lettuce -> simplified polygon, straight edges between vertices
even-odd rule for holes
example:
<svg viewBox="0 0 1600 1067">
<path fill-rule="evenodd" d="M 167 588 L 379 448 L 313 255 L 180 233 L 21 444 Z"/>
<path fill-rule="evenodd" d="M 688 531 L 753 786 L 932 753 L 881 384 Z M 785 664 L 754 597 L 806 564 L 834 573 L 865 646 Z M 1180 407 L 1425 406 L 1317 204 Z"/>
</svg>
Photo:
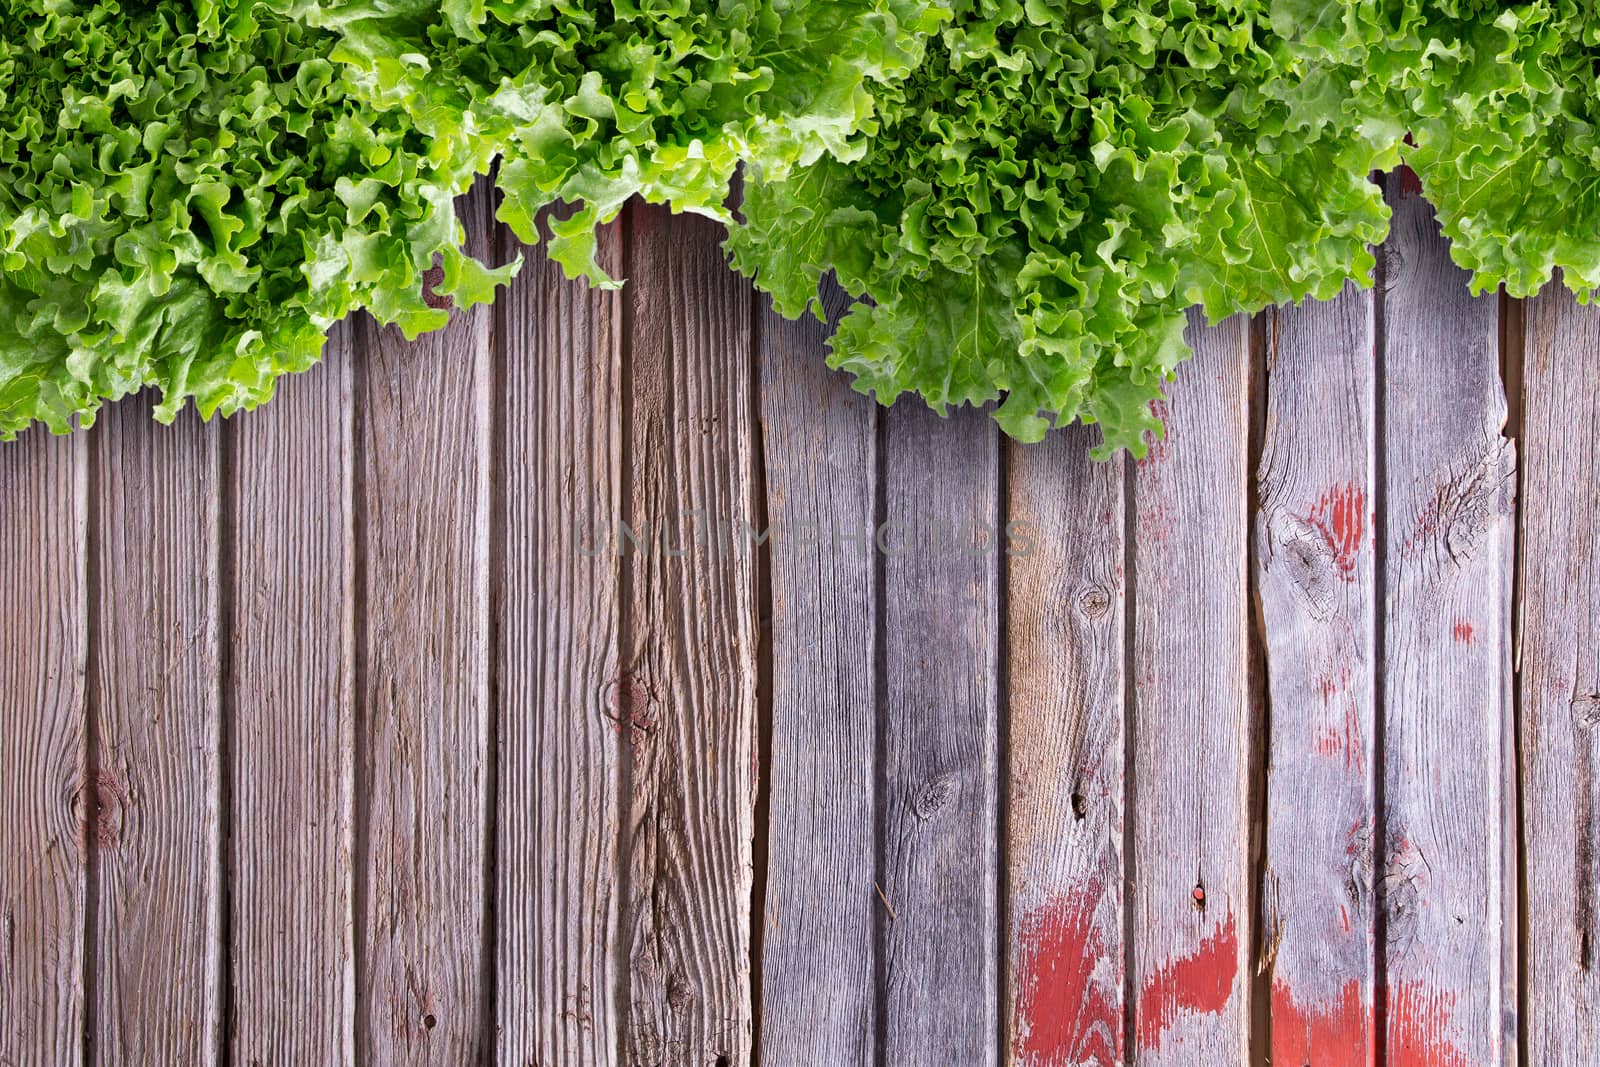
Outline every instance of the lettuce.
<svg viewBox="0 0 1600 1067">
<path fill-rule="evenodd" d="M 594 260 L 594 230 L 634 195 L 728 222 L 730 258 L 790 316 L 817 309 L 818 282 L 831 272 L 859 301 L 840 323 L 829 358 L 885 403 L 912 392 L 936 408 L 1000 400 L 994 417 L 1023 441 L 1076 419 L 1100 425 L 1104 447 L 1144 453 L 1160 391 L 1189 353 L 1183 330 L 1193 306 L 1212 319 L 1337 292 L 1350 276 L 1370 283 L 1372 247 L 1386 235 L 1389 215 L 1370 173 L 1406 163 L 1415 169 L 1475 286 L 1531 294 L 1557 271 L 1587 300 L 1600 282 L 1600 12 L 1586 0 L 990 0 L 31 0 L 0 0 L 0 438 L 40 420 L 58 432 L 90 423 L 100 403 L 152 385 L 162 420 L 192 400 L 207 417 L 266 401 L 278 376 L 313 364 L 331 323 L 362 309 L 414 336 L 448 318 L 424 299 L 423 272 L 439 268 L 439 291 L 462 307 L 489 300 L 518 266 L 490 267 L 467 256 L 453 202 L 478 176 L 492 173 L 502 193 L 498 214 L 527 244 L 540 238 L 534 219 L 554 204 L 547 250 L 571 276 L 615 286 Z M 739 216 L 727 209 L 729 182 L 742 165 L 748 178 Z"/>
<path fill-rule="evenodd" d="M 846 155 L 872 115 L 867 84 L 909 72 L 935 19 L 923 0 L 615 0 L 169 0 L 125 5 L 112 0 L 0 0 L 0 438 L 40 420 L 59 432 L 91 424 L 100 403 L 151 385 L 162 393 L 156 416 L 169 422 L 191 397 L 204 416 L 250 408 L 270 398 L 276 377 L 314 364 L 331 323 L 362 309 L 414 336 L 448 320 L 424 300 L 423 272 L 441 267 L 440 293 L 462 308 L 489 299 L 518 266 L 491 269 L 466 255 L 453 200 L 498 163 L 502 219 L 531 244 L 538 210 L 564 200 L 575 210 L 553 221 L 550 253 L 570 270 L 608 283 L 593 261 L 593 229 L 635 194 L 720 218 L 736 166 L 757 159 L 774 175 L 828 153 Z"/>
</svg>

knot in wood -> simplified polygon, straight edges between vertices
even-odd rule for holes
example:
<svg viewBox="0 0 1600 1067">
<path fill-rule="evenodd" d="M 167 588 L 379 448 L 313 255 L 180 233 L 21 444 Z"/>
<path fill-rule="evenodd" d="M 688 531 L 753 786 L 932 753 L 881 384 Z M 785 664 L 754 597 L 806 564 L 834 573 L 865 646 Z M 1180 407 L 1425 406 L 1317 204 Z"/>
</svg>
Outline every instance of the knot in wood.
<svg viewBox="0 0 1600 1067">
<path fill-rule="evenodd" d="M 1570 704 L 1574 720 L 1583 729 L 1591 729 L 1600 724 L 1600 693 L 1590 693 L 1575 696 Z"/>
<path fill-rule="evenodd" d="M 1083 616 L 1090 620 L 1096 620 L 1107 614 L 1112 602 L 1111 592 L 1103 585 L 1095 582 L 1081 591 L 1078 596 L 1078 607 Z"/>
<path fill-rule="evenodd" d="M 680 1013 L 686 1008 L 692 999 L 692 990 L 689 983 L 682 975 L 674 974 L 669 979 L 667 983 L 666 996 L 667 1004 L 672 1011 Z"/>
<path fill-rule="evenodd" d="M 659 724 L 659 695 L 653 684 L 634 672 L 624 672 L 606 684 L 602 697 L 604 715 L 621 729 L 630 743 L 637 744 L 652 734 Z"/>
<path fill-rule="evenodd" d="M 115 848 L 119 844 L 125 794 L 124 786 L 111 771 L 101 768 L 90 768 L 83 783 L 74 795 L 73 804 L 85 846 L 101 849 Z"/>
<path fill-rule="evenodd" d="M 948 773 L 933 776 L 918 789 L 912 801 L 912 810 L 919 819 L 926 820 L 931 818 L 950 801 L 956 790 L 955 775 Z"/>
</svg>

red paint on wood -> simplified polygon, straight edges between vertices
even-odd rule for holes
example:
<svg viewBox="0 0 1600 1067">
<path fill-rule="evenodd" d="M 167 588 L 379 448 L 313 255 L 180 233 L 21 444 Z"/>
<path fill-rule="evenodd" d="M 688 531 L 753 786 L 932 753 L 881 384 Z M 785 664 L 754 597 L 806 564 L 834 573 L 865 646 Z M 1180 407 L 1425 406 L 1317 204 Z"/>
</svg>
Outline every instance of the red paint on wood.
<svg viewBox="0 0 1600 1067">
<path fill-rule="evenodd" d="M 1366 504 L 1364 494 L 1358 486 L 1347 484 L 1332 488 L 1323 494 L 1305 518 L 1306 522 L 1320 533 L 1329 547 L 1337 573 L 1346 581 L 1355 581 L 1356 565 L 1366 528 Z"/>
<path fill-rule="evenodd" d="M 1343 762 L 1348 770 L 1359 772 L 1364 769 L 1364 749 L 1361 729 L 1362 725 L 1360 712 L 1353 700 L 1345 707 L 1342 724 L 1325 726 L 1319 733 L 1316 742 L 1316 748 L 1319 755 Z"/>
<path fill-rule="evenodd" d="M 1021 1063 L 1037 1067 L 1065 1067 L 1082 1063 L 1115 1064 L 1122 1061 L 1122 1028 L 1120 1006 L 1106 993 L 1106 987 L 1121 988 L 1120 960 L 1106 953 L 1100 931 L 1094 926 L 1092 911 L 1104 890 L 1092 884 L 1075 896 L 1056 895 L 1024 917 L 1019 934 L 1019 991 L 1013 1052 Z M 1114 980 L 1096 982 L 1095 971 L 1104 964 L 1115 969 Z"/>
<path fill-rule="evenodd" d="M 1212 1014 L 1224 1011 L 1231 997 L 1238 966 L 1238 947 L 1234 917 L 1230 912 L 1225 923 L 1217 925 L 1211 935 L 1204 939 L 1193 954 L 1169 962 L 1148 979 L 1142 988 L 1138 1006 L 1138 1040 L 1142 1048 L 1159 1050 L 1162 1035 L 1178 1018 L 1181 1012 Z"/>
<path fill-rule="evenodd" d="M 1475 638 L 1473 625 L 1469 622 L 1464 620 L 1456 620 L 1453 629 L 1453 637 L 1456 642 L 1472 645 Z"/>
<path fill-rule="evenodd" d="M 1281 979 L 1272 985 L 1272 1064 L 1277 1067 L 1367 1067 L 1373 1009 L 1363 996 L 1360 981 L 1351 979 L 1332 1002 L 1304 1005 L 1298 1002 L 1289 986 Z"/>
<path fill-rule="evenodd" d="M 1402 983 L 1393 989 L 1389 1010 L 1388 1067 L 1474 1067 L 1447 1037 L 1456 1000 L 1452 993 L 1430 990 L 1415 982 Z"/>
<path fill-rule="evenodd" d="M 1351 675 L 1350 667 L 1347 663 L 1341 669 L 1337 677 L 1328 672 L 1318 678 L 1318 691 L 1325 706 L 1332 702 L 1333 697 L 1344 691 L 1349 683 Z"/>
</svg>

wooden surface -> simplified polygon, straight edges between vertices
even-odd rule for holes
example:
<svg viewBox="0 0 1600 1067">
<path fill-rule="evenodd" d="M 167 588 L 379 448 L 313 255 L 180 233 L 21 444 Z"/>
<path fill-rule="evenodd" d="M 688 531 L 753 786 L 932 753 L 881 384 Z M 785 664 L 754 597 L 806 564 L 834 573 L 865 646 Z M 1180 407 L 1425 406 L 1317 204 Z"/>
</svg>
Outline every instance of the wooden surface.
<svg viewBox="0 0 1600 1067">
<path fill-rule="evenodd" d="M 630 355 L 623 433 L 628 448 L 624 518 L 644 543 L 621 556 L 626 594 L 622 661 L 629 702 L 625 772 L 629 802 L 621 938 L 628 955 L 626 1049 L 634 1063 L 708 1063 L 742 1067 L 750 1062 L 753 1034 L 750 946 L 757 747 L 758 618 L 755 557 L 746 534 L 758 525 L 752 302 L 746 287 L 721 269 L 720 232 L 705 220 L 675 219 L 663 208 L 640 208 L 630 217 L 629 273 L 639 281 L 628 316 Z"/>
<path fill-rule="evenodd" d="M 1374 845 L 1376 805 L 1376 506 L 1377 413 L 1375 350 L 1378 311 L 1374 292 L 1349 286 L 1334 300 L 1271 311 L 1265 321 L 1265 411 L 1254 520 L 1254 561 L 1270 706 L 1259 969 L 1270 1002 L 1265 1006 L 1272 1062 L 1374 1064 L 1379 1044 L 1372 1023 L 1376 975 Z"/>
<path fill-rule="evenodd" d="M 1003 441 L 983 414 L 880 408 L 824 367 L 825 323 L 786 323 L 723 265 L 715 226 L 635 205 L 601 235 L 599 255 L 630 283 L 614 293 L 568 283 L 535 252 L 508 296 L 414 345 L 361 320 L 338 332 L 323 367 L 283 384 L 273 405 L 223 424 L 154 425 L 148 398 L 123 402 L 75 438 L 29 434 L 0 454 L 0 1063 L 462 1064 L 688 1067 L 950 1064 L 1415 1067 L 1588 1063 L 1595 1058 L 1597 579 L 1600 314 L 1554 292 L 1527 304 L 1468 294 L 1424 205 L 1392 182 L 1397 224 L 1373 289 L 1189 332 L 1198 349 L 1163 402 L 1170 433 L 1141 461 L 1090 462 L 1094 430 L 1074 427 L 1029 447 Z M 477 194 L 463 216 L 475 248 L 501 262 L 518 252 Z"/>
<path fill-rule="evenodd" d="M 1384 1012 L 1390 1056 L 1404 1062 L 1515 1064 L 1515 860 L 1506 838 L 1515 834 L 1511 734 L 1511 580 L 1514 558 L 1516 449 L 1501 433 L 1507 410 L 1499 375 L 1498 304 L 1493 296 L 1470 297 L 1466 274 L 1449 263 L 1430 208 L 1400 182 L 1390 182 L 1395 219 L 1384 280 L 1382 539 L 1384 601 L 1381 708 L 1383 737 L 1380 922 L 1386 953 Z"/>
<path fill-rule="evenodd" d="M 1124 874 L 1127 780 L 1125 776 L 1126 608 L 1125 538 L 1129 464 L 1124 456 L 1100 465 L 1087 456 L 1092 430 L 1076 427 L 1053 435 L 1037 446 L 1007 448 L 1007 531 L 1015 538 L 1005 559 L 1007 701 L 1003 743 L 1008 777 L 1004 875 L 1007 923 L 1003 1052 L 1027 1067 L 1069 1063 L 1118 1063 L 1124 1056 L 1126 892 Z"/>
<path fill-rule="evenodd" d="M 94 623 L 89 652 L 89 778 L 96 805 L 85 831 L 94 848 L 87 877 L 95 898 L 87 935 L 87 1060 L 99 1064 L 138 1062 L 167 1057 L 202 1065 L 218 1061 L 221 1036 L 223 977 L 223 873 L 221 860 L 222 712 L 220 669 L 219 424 L 204 425 L 189 411 L 166 433 L 150 433 L 151 400 L 142 395 L 107 412 L 89 442 L 93 460 L 89 565 L 93 576 L 85 617 Z"/>
<path fill-rule="evenodd" d="M 556 1063 L 585 1067 L 612 1061 L 622 1029 L 617 991 L 626 969 L 618 944 L 622 764 L 630 743 L 626 715 L 639 708 L 619 667 L 617 637 L 622 608 L 617 556 L 603 548 L 619 513 L 621 457 L 616 447 L 621 415 L 622 299 L 616 292 L 559 284 L 560 269 L 536 255 L 496 311 L 503 347 L 499 525 L 501 552 L 493 580 L 497 642 L 495 697 L 497 727 L 495 937 L 495 1060 L 507 1064 Z M 620 223 L 604 230 L 598 249 L 603 265 L 621 274 L 623 232 Z M 510 322 L 527 322 L 527 329 L 506 330 Z"/>
<path fill-rule="evenodd" d="M 998 662 L 999 568 L 998 433 L 986 414 L 968 409 L 943 422 L 927 409 L 904 404 L 886 413 L 883 437 L 883 639 L 880 882 L 885 912 L 894 911 L 882 934 L 884 1062 L 920 1067 L 956 1062 L 978 1066 L 997 1062 L 999 915 L 998 874 Z"/>
<path fill-rule="evenodd" d="M 1525 342 L 1520 643 L 1521 750 L 1527 901 L 1526 973 L 1527 1049 L 1531 1062 L 1567 1067 L 1591 1063 L 1600 1055 L 1600 987 L 1596 974 L 1597 792 L 1595 727 L 1600 723 L 1600 665 L 1596 623 L 1600 600 L 1600 473 L 1596 468 L 1596 442 L 1600 440 L 1600 408 L 1592 383 L 1600 378 L 1600 319 L 1565 293 L 1548 292 L 1529 304 Z"/>
<path fill-rule="evenodd" d="M 0 608 L 8 620 L 0 640 L 0 696 L 10 726 L 0 734 L 0 888 L 0 1057 L 17 1060 L 29 1055 L 44 1063 L 81 1064 L 84 1041 L 85 882 L 99 797 L 88 771 L 85 671 L 87 667 L 87 540 L 89 455 L 86 434 L 63 440 L 34 430 L 0 453 Z M 48 537 L 35 524 L 50 515 Z"/>
<path fill-rule="evenodd" d="M 346 1067 L 354 1063 L 354 893 L 355 597 L 351 364 L 334 360 L 279 386 L 274 402 L 256 418 L 231 421 L 226 428 L 228 516 L 224 537 L 228 591 L 225 710 L 230 740 L 225 756 L 230 796 L 225 862 L 229 880 L 231 1056 L 234 1063 L 315 1063 Z M 281 1025 L 286 1013 L 299 1021 L 292 1028 Z M 343 326 L 335 343 L 347 343 Z"/>
<path fill-rule="evenodd" d="M 1136 1061 L 1151 1064 L 1236 1063 L 1244 1059 L 1249 1036 L 1249 949 L 1254 920 L 1249 889 L 1247 795 L 1254 714 L 1249 705 L 1247 587 L 1246 583 L 1249 328 L 1241 318 L 1207 329 L 1194 320 L 1188 332 L 1197 352 L 1187 374 L 1170 388 L 1163 412 L 1167 430 L 1132 474 L 1131 587 L 1128 816 L 1134 827 L 1127 861 L 1132 1047 Z"/>
<path fill-rule="evenodd" d="M 789 323 L 761 302 L 759 324 L 762 419 L 767 521 L 775 536 L 770 543 L 771 711 L 767 825 L 786 828 L 767 837 L 765 897 L 761 907 L 761 1062 L 867 1067 L 875 1062 L 881 925 L 887 921 L 877 860 L 877 792 L 882 738 L 875 713 L 878 675 L 875 619 L 880 596 L 873 548 L 834 536 L 875 529 L 879 481 L 877 427 L 884 414 L 828 370 L 814 355 L 825 342 L 826 324 L 808 318 Z M 834 287 L 827 307 L 836 316 L 847 304 L 843 292 Z"/>
</svg>

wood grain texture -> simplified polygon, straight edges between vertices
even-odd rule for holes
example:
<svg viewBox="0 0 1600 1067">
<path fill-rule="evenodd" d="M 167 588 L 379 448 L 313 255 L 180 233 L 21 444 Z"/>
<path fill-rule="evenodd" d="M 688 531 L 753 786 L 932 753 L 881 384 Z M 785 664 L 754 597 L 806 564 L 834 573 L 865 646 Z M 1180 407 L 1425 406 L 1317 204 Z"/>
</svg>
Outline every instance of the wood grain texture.
<svg viewBox="0 0 1600 1067">
<path fill-rule="evenodd" d="M 1576 1067 L 1600 1061 L 1600 981 L 1595 973 L 1597 880 L 1600 845 L 1597 726 L 1600 722 L 1600 515 L 1600 406 L 1594 387 L 1600 379 L 1600 320 L 1594 308 L 1580 308 L 1569 291 L 1553 286 L 1527 305 L 1522 442 L 1524 451 L 1520 601 L 1521 693 L 1525 878 L 1531 892 L 1526 903 L 1527 1059 L 1548 1067 Z"/>
<path fill-rule="evenodd" d="M 616 994 L 626 975 L 626 958 L 617 951 L 624 732 L 634 690 L 618 671 L 621 606 L 615 524 L 620 516 L 622 294 L 565 280 L 541 250 L 524 250 L 529 260 L 497 311 L 504 344 L 501 499 L 504 561 L 496 584 L 498 759 L 496 924 L 497 1063 L 587 1066 L 615 1063 L 622 1026 Z M 598 256 L 613 275 L 623 272 L 621 222 L 600 231 Z"/>
<path fill-rule="evenodd" d="M 628 690 L 627 783 L 629 793 L 626 888 L 621 925 L 630 964 L 624 1064 L 700 1064 L 745 1067 L 752 1054 L 750 931 L 754 805 L 757 768 L 757 674 L 759 649 L 756 550 L 743 532 L 757 523 L 755 431 L 750 288 L 723 266 L 720 228 L 700 218 L 670 216 L 664 208 L 635 205 L 630 210 L 630 315 L 627 520 L 640 539 L 623 555 L 628 619 L 622 672 Z"/>
<path fill-rule="evenodd" d="M 1451 266 L 1430 207 L 1398 180 L 1390 181 L 1396 220 L 1388 246 L 1384 303 L 1384 507 L 1386 536 L 1384 648 L 1384 811 L 1381 905 L 1387 952 L 1387 1055 L 1397 1063 L 1500 1065 L 1516 1062 L 1514 923 L 1515 878 L 1510 697 L 1510 594 L 1514 545 L 1515 454 L 1501 432 L 1507 411 L 1499 378 L 1498 314 L 1495 297 L 1470 297 L 1466 273 Z"/>
<path fill-rule="evenodd" d="M 305 374 L 281 380 L 271 405 L 230 419 L 224 428 L 229 512 L 224 517 L 229 562 L 229 675 L 225 681 L 230 721 L 228 842 L 232 1061 L 239 1064 L 302 1063 L 346 1067 L 354 1062 L 353 826 L 354 692 L 354 574 L 352 388 L 354 358 L 346 325 L 331 335 L 322 364 Z"/>
<path fill-rule="evenodd" d="M 1133 1059 L 1141 1065 L 1239 1064 L 1244 1060 L 1248 1034 L 1251 922 L 1249 907 L 1246 790 L 1251 729 L 1247 664 L 1247 430 L 1248 320 L 1236 317 L 1212 329 L 1192 321 L 1189 334 L 1196 351 L 1160 406 L 1168 433 L 1137 466 L 1134 483 L 1132 702 L 1127 711 L 1132 752 L 1129 811 L 1134 823 L 1128 902 L 1132 931 Z"/>
<path fill-rule="evenodd" d="M 96 793 L 86 777 L 85 684 L 87 649 L 87 435 L 59 439 L 36 427 L 13 442 L 0 444 L 0 768 L 0 956 L 0 1064 L 54 1066 L 82 1063 L 86 850 L 86 822 Z"/>
<path fill-rule="evenodd" d="M 491 311 L 481 307 L 458 313 L 447 328 L 410 344 L 396 331 L 363 319 L 357 326 L 361 359 L 356 375 L 358 544 L 361 550 L 362 630 L 359 640 L 357 794 L 358 858 L 356 1021 L 359 1065 L 475 1063 L 493 1037 L 484 1026 L 487 971 L 493 966 L 485 932 L 487 819 L 490 790 L 490 635 Z M 488 189 L 481 184 L 467 203 L 469 250 L 483 254 L 488 228 Z"/>
<path fill-rule="evenodd" d="M 1008 918 L 1004 1013 L 1009 1061 L 1029 1067 L 1113 1067 L 1124 1062 L 1125 978 L 1123 869 L 1125 633 L 1124 531 L 1125 465 L 1121 458 L 1095 464 L 1087 454 L 1096 432 L 1075 426 L 1034 445 L 1013 445 L 1008 452 L 1006 661 L 1007 679 L 1005 909 Z"/>
<path fill-rule="evenodd" d="M 87 832 L 92 846 L 93 940 L 88 950 L 90 1063 L 216 1062 L 220 1042 L 223 892 L 220 848 L 221 706 L 219 667 L 219 424 L 202 425 L 190 408 L 170 427 L 154 423 L 148 393 L 109 407 L 91 434 L 95 526 L 91 563 L 95 580 L 89 683 L 93 738 L 89 776 L 95 801 Z"/>
<path fill-rule="evenodd" d="M 873 1062 L 877 1026 L 875 932 L 883 909 L 874 887 L 876 730 L 874 553 L 868 532 L 875 526 L 875 406 L 824 364 L 829 327 L 809 317 L 793 323 L 774 313 L 762 297 L 759 334 L 763 444 L 771 555 L 772 641 L 772 713 L 766 891 L 761 963 L 761 1061 L 769 1067 L 866 1067 Z M 826 309 L 835 322 L 849 302 L 842 290 L 828 286 Z"/>
<path fill-rule="evenodd" d="M 884 931 L 884 1062 L 911 1067 L 996 1064 L 999 1044 L 998 678 L 999 570 L 998 432 L 986 413 L 965 408 L 942 420 L 913 397 L 884 415 L 885 551 L 883 604 L 884 650 L 882 888 L 893 914 Z"/>
<path fill-rule="evenodd" d="M 1373 856 L 1375 684 L 1375 531 L 1376 387 L 1374 294 L 1351 284 L 1330 303 L 1309 302 L 1268 312 L 1266 423 L 1258 479 L 1254 566 L 1261 607 L 1271 714 L 1263 899 L 1272 1063 L 1375 1065 L 1378 1044 L 1372 1030 L 1375 922 Z"/>
</svg>

